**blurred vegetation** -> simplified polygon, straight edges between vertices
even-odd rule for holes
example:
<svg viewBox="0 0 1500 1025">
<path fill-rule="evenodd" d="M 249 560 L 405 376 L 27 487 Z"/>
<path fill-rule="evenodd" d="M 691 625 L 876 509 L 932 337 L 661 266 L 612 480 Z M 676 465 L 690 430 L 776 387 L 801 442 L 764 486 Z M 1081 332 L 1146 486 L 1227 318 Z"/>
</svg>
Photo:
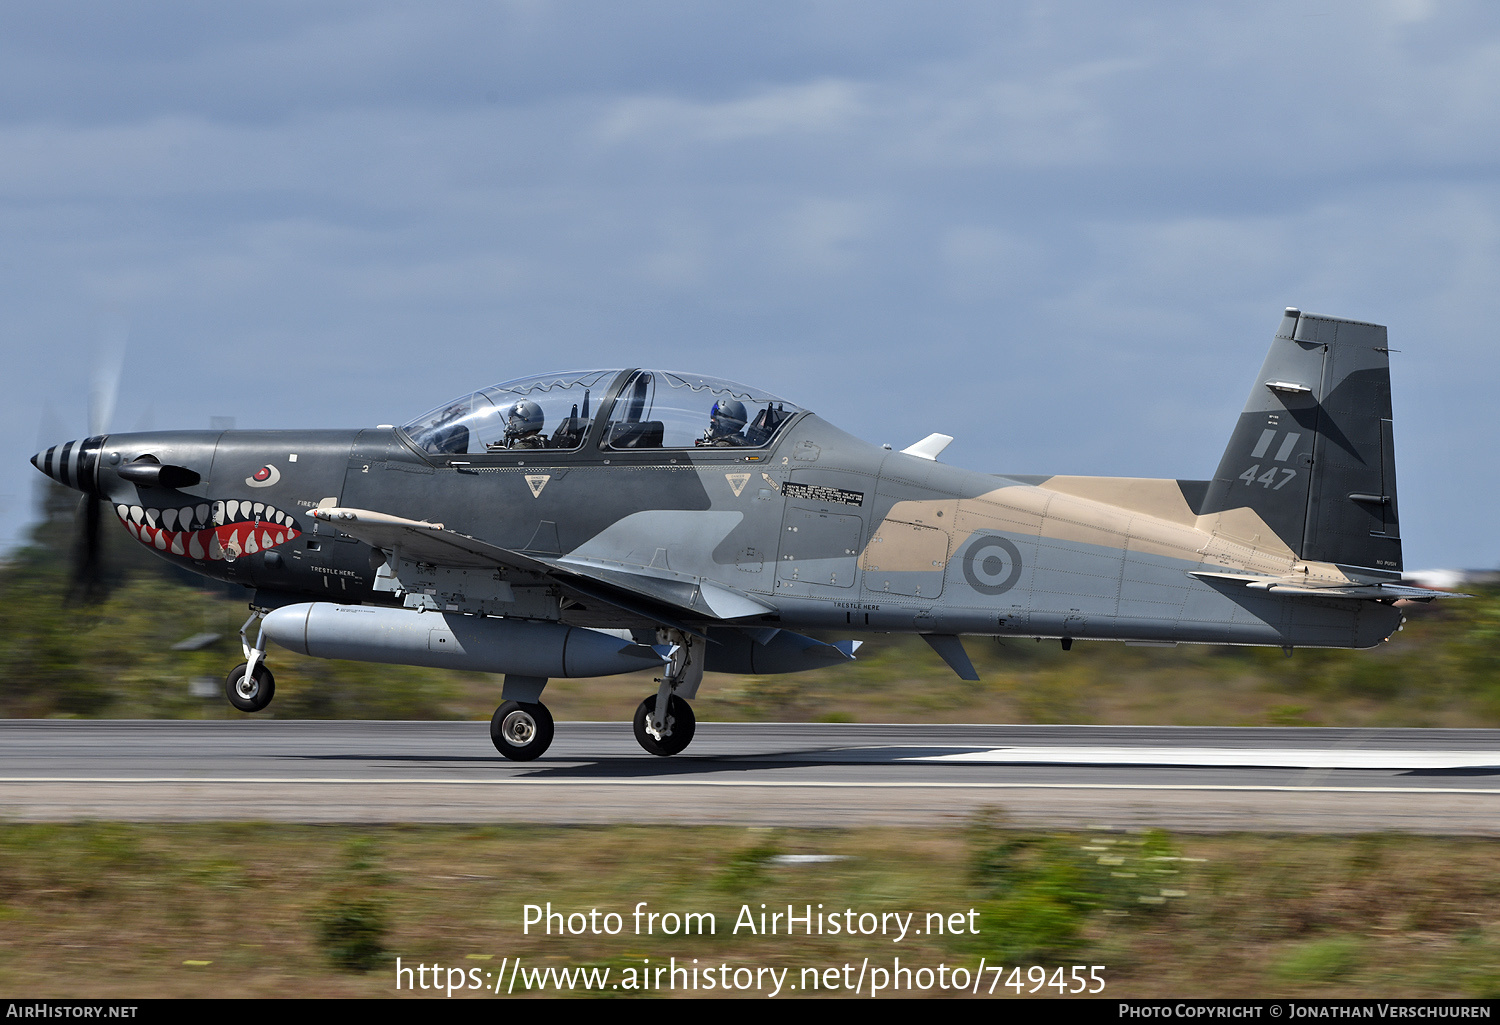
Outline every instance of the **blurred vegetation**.
<svg viewBox="0 0 1500 1025">
<path fill-rule="evenodd" d="M 323 904 L 315 909 L 313 916 L 323 953 L 332 966 L 344 971 L 369 972 L 387 959 L 386 942 L 389 918 L 388 875 L 381 869 L 379 844 L 371 835 L 361 833 L 345 844 L 345 863 L 336 875 Z"/>
<path fill-rule="evenodd" d="M 1096 836 L 1082 842 L 1073 835 L 1040 835 L 1002 829 L 1004 823 L 995 816 L 980 816 L 971 828 L 972 877 L 983 900 L 979 905 L 983 949 L 993 962 L 1011 964 L 1063 959 L 1076 951 L 1085 941 L 1085 930 L 1092 917 L 1145 916 L 1165 907 L 1170 900 L 1187 896 L 1183 858 L 1163 831 L 1153 831 L 1142 836 Z"/>
<path fill-rule="evenodd" d="M 806 673 L 762 677 L 709 674 L 694 708 L 704 721 L 981 722 L 1199 725 L 1500 726 L 1500 592 L 1407 608 L 1409 623 L 1388 642 L 1368 651 L 1298 649 L 1289 659 L 1278 649 L 1189 645 L 1161 649 L 1081 640 L 1067 653 L 1054 641 L 965 639 L 982 683 L 962 682 L 915 636 L 869 635 L 856 663 Z M 0 717 L 76 716 L 168 718 L 236 717 L 217 690 L 229 669 L 243 660 L 236 634 L 247 613 L 248 591 L 180 573 L 130 539 L 109 516 L 105 522 L 112 590 L 98 606 L 68 602 L 73 500 L 61 487 L 52 489 L 31 543 L 0 565 Z M 263 715 L 292 718 L 488 718 L 499 699 L 499 678 L 480 674 L 309 659 L 273 647 L 269 660 L 277 680 L 277 699 Z M 627 719 L 653 686 L 648 673 L 602 680 L 557 680 L 548 685 L 545 698 L 557 719 Z M 201 633 L 219 634 L 218 640 L 198 651 L 172 651 L 172 645 Z M 216 689 L 211 697 L 191 696 L 188 682 L 196 677 Z"/>
<path fill-rule="evenodd" d="M 319 826 L 280 824 L 7 823 L 0 835 L 0 984 L 4 992 L 126 997 L 387 997 L 395 994 L 395 961 L 495 972 L 509 956 L 531 965 L 630 967 L 666 962 L 784 968 L 795 985 L 804 969 L 902 965 L 916 968 L 1005 966 L 1000 979 L 986 971 L 982 993 L 1052 995 L 1055 969 L 1099 964 L 1107 998 L 1500 997 L 1500 847 L 1490 840 L 1378 835 L 1350 838 L 1015 830 L 993 814 L 964 825 L 926 829 L 753 829 L 707 826 Z M 757 914 L 820 905 L 824 914 L 911 914 L 912 931 L 899 940 L 877 933 L 762 935 L 732 929 L 744 907 Z M 524 928 L 524 905 L 550 903 L 557 913 L 616 912 L 625 924 L 617 935 Z M 713 934 L 635 933 L 630 912 L 644 899 L 649 911 L 714 914 Z M 770 856 L 769 852 L 837 859 L 813 862 Z"/>
</svg>

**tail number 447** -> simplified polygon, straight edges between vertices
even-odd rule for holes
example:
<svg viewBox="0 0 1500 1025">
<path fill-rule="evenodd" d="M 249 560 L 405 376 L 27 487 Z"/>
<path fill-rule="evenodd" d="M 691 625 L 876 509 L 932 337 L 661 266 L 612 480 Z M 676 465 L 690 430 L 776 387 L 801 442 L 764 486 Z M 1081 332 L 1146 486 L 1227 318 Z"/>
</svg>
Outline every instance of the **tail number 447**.
<svg viewBox="0 0 1500 1025">
<path fill-rule="evenodd" d="M 1296 470 L 1282 467 L 1272 467 L 1261 473 L 1261 465 L 1256 463 L 1237 477 L 1248 485 L 1258 483 L 1269 490 L 1279 490 L 1298 474 Z M 1280 481 L 1276 479 L 1281 474 Z"/>
</svg>

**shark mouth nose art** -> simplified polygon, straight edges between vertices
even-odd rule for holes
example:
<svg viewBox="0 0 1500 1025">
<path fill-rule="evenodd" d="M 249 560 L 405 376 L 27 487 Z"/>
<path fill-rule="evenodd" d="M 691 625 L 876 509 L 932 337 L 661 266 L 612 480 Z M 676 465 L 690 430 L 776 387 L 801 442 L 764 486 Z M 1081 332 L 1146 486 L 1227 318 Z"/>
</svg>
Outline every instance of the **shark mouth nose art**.
<svg viewBox="0 0 1500 1025">
<path fill-rule="evenodd" d="M 198 560 L 231 561 L 240 556 L 269 550 L 294 539 L 302 533 L 292 515 L 264 503 L 231 500 L 165 509 L 156 509 L 116 504 L 115 511 L 133 537 L 142 543 L 159 551 Z"/>
</svg>

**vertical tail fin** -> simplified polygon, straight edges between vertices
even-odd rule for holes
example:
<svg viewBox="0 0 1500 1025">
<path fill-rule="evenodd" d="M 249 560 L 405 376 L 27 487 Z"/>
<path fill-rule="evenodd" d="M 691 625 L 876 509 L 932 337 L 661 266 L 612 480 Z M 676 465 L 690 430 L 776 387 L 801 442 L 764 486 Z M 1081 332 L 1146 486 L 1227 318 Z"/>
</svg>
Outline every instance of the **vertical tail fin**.
<svg viewBox="0 0 1500 1025">
<path fill-rule="evenodd" d="M 1387 334 L 1384 326 L 1306 314 L 1289 307 L 1204 500 L 1204 514 L 1249 506 L 1299 558 L 1399 576 L 1402 560 L 1397 515 Z"/>
</svg>

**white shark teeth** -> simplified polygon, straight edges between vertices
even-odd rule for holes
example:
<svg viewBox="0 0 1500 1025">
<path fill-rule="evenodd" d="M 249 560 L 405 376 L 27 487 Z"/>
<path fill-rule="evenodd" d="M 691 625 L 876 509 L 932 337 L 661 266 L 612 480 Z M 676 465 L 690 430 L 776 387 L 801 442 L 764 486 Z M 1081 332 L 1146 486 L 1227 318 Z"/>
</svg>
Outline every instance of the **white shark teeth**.
<svg viewBox="0 0 1500 1025">
<path fill-rule="evenodd" d="M 167 530 L 172 531 L 176 531 L 177 525 L 178 510 L 169 508 L 162 511 L 162 521 Z"/>
<path fill-rule="evenodd" d="M 139 506 L 132 506 L 130 509 L 130 514 L 133 521 L 138 525 L 143 522 L 145 510 Z"/>
<path fill-rule="evenodd" d="M 209 523 L 210 507 L 206 502 L 198 505 L 195 510 L 196 516 L 196 522 L 200 527 L 205 526 Z"/>
</svg>

